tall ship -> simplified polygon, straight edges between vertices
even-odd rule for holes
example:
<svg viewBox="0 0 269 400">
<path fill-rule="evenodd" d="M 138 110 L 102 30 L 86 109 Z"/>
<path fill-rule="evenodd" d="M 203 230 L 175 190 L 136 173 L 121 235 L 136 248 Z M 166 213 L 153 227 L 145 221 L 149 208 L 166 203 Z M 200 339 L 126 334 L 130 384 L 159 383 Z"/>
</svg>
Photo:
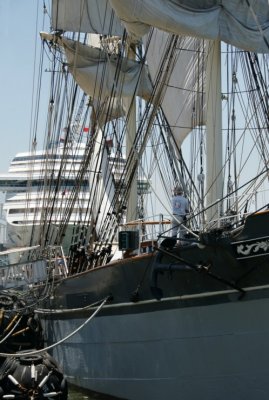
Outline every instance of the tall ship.
<svg viewBox="0 0 269 400">
<path fill-rule="evenodd" d="M 68 224 L 76 225 L 76 235 L 61 255 L 47 265 L 46 276 L 30 287 L 25 280 L 23 291 L 35 295 L 34 314 L 40 318 L 44 332 L 45 347 L 64 368 L 66 378 L 71 384 L 90 391 L 93 395 L 126 400 L 170 399 L 195 400 L 200 397 L 207 400 L 226 399 L 264 400 L 269 394 L 268 371 L 269 353 L 267 308 L 269 304 L 268 97 L 269 9 L 267 0 L 253 1 L 216 1 L 90 0 L 52 0 L 47 7 L 50 32 L 41 31 L 42 50 L 47 56 L 52 77 L 49 96 L 47 140 L 66 126 L 65 146 L 62 159 L 76 148 L 71 138 L 73 125 L 88 129 L 83 155 L 83 164 L 71 176 L 76 179 L 75 194 L 67 212 L 52 220 L 51 208 L 64 201 L 63 188 L 56 179 L 63 175 L 60 168 L 53 186 L 59 189 L 58 194 L 48 198 L 42 192 L 44 216 L 42 232 L 35 237 L 43 255 L 54 245 L 65 247 Z M 171 208 L 174 191 L 184 194 L 189 208 L 178 214 Z M 89 192 L 80 211 L 80 196 L 84 183 L 90 182 Z M 21 194 L 7 200 L 8 218 L 13 218 L 14 202 Z M 40 174 L 39 166 L 33 173 L 34 181 Z M 35 227 L 33 214 L 29 226 Z M 72 222 L 73 212 L 80 217 Z M 61 263 L 66 267 L 58 270 Z"/>
</svg>

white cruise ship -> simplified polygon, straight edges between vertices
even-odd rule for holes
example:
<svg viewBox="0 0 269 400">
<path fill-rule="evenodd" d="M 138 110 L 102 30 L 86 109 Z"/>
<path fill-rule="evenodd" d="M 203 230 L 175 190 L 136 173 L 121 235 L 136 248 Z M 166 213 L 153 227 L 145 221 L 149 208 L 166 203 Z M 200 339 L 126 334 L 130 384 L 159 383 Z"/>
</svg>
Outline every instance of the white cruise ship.
<svg viewBox="0 0 269 400">
<path fill-rule="evenodd" d="M 15 156 L 10 165 L 8 173 L 0 175 L 0 191 L 5 192 L 5 199 L 4 208 L 7 223 L 5 248 L 33 246 L 40 244 L 61 244 L 66 252 L 71 244 L 84 240 L 82 233 L 86 228 L 86 218 L 89 199 L 89 173 L 81 173 L 82 178 L 78 181 L 79 171 L 82 171 L 85 155 L 85 144 L 81 143 L 67 147 L 61 143 L 57 146 L 52 146 L 47 150 L 19 153 Z"/>
</svg>

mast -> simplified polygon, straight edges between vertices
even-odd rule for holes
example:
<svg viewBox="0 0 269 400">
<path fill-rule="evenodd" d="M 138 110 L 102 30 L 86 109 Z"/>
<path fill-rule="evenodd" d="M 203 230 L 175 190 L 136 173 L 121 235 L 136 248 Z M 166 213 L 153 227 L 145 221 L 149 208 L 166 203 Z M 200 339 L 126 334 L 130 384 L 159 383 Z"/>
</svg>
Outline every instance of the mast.
<svg viewBox="0 0 269 400">
<path fill-rule="evenodd" d="M 222 204 L 218 203 L 211 207 L 210 206 L 218 200 L 222 198 L 223 177 L 222 170 L 222 120 L 221 97 L 221 44 L 219 40 L 215 40 L 210 47 L 208 55 L 208 59 L 206 71 L 207 114 L 206 118 L 207 124 L 206 136 L 207 170 L 207 196 L 206 201 L 207 207 L 210 207 L 207 211 L 207 222 L 217 219 L 219 212 L 222 213 Z"/>
<path fill-rule="evenodd" d="M 126 160 L 131 155 L 136 134 L 136 108 L 135 93 L 134 96 L 125 100 L 125 106 L 128 114 L 126 138 Z M 134 177 L 133 177 L 128 197 L 127 204 L 126 223 L 136 219 L 137 215 L 137 175 L 136 173 Z M 135 47 L 129 45 L 128 52 L 128 58 L 134 60 L 135 60 Z M 127 175 L 127 182 L 129 177 Z M 132 162 L 135 162 L 134 158 Z"/>
</svg>

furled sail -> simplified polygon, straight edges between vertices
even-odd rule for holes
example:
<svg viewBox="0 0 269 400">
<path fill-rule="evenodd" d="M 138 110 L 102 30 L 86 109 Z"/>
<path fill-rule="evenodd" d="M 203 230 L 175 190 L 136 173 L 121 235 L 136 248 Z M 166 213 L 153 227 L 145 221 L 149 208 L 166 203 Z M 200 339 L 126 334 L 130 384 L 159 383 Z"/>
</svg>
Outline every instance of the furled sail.
<svg viewBox="0 0 269 400">
<path fill-rule="evenodd" d="M 115 10 L 118 16 L 124 23 L 129 33 L 138 38 L 146 34 L 151 26 L 179 35 L 185 35 L 198 37 L 202 37 L 208 39 L 218 39 L 245 50 L 263 53 L 269 53 L 269 13 L 268 0 L 250 0 L 246 1 L 238 0 L 225 0 L 225 1 L 213 0 L 110 0 L 110 4 Z"/>
<path fill-rule="evenodd" d="M 175 63 L 172 73 L 166 85 L 165 91 L 162 102 L 162 108 L 173 133 L 175 139 L 180 147 L 187 134 L 192 131 L 194 127 L 203 125 L 205 122 L 204 110 L 205 106 L 204 83 L 204 76 L 207 47 L 208 43 L 204 40 L 187 37 L 181 37 L 180 44 L 176 50 Z M 151 77 L 154 83 L 160 65 L 160 61 L 164 55 L 169 34 L 155 28 L 153 33 L 146 52 L 146 56 Z M 146 45 L 146 37 L 145 39 L 145 47 Z"/>
<path fill-rule="evenodd" d="M 135 94 L 146 100 L 149 100 L 152 92 L 152 86 L 149 78 L 147 66 L 134 60 L 130 60 L 119 55 L 109 54 L 101 49 L 85 45 L 79 42 L 64 38 L 56 38 L 57 43 L 64 48 L 69 70 L 72 74 L 75 80 L 82 90 L 91 97 L 97 112 L 97 118 L 100 125 L 110 120 L 123 116 L 124 112 L 122 98 L 132 98 Z M 53 41 L 53 35 L 42 33 L 42 37 Z"/>
<path fill-rule="evenodd" d="M 123 28 L 110 5 L 108 0 L 52 0 L 52 23 L 53 29 L 58 30 L 78 32 L 89 33 L 97 33 L 107 35 L 111 35 L 122 36 Z"/>
<path fill-rule="evenodd" d="M 63 38 L 62 42 L 68 62 L 69 69 L 80 87 L 88 94 L 93 97 L 98 97 L 100 96 L 104 98 L 112 95 L 114 97 L 132 97 L 134 93 L 146 100 L 149 100 L 152 88 L 147 73 L 147 67 L 138 62 L 116 55 L 110 55 L 101 49 L 88 46 L 76 41 Z"/>
</svg>

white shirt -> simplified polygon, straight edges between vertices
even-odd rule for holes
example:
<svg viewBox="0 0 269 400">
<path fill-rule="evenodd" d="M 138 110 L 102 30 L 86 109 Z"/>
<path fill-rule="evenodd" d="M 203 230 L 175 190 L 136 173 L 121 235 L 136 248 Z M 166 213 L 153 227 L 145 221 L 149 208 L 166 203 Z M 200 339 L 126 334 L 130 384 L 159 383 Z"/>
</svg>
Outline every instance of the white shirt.
<svg viewBox="0 0 269 400">
<path fill-rule="evenodd" d="M 185 216 L 189 211 L 189 205 L 188 201 L 184 196 L 180 195 L 175 195 L 172 199 L 172 212 L 174 215 L 178 215 Z"/>
</svg>

